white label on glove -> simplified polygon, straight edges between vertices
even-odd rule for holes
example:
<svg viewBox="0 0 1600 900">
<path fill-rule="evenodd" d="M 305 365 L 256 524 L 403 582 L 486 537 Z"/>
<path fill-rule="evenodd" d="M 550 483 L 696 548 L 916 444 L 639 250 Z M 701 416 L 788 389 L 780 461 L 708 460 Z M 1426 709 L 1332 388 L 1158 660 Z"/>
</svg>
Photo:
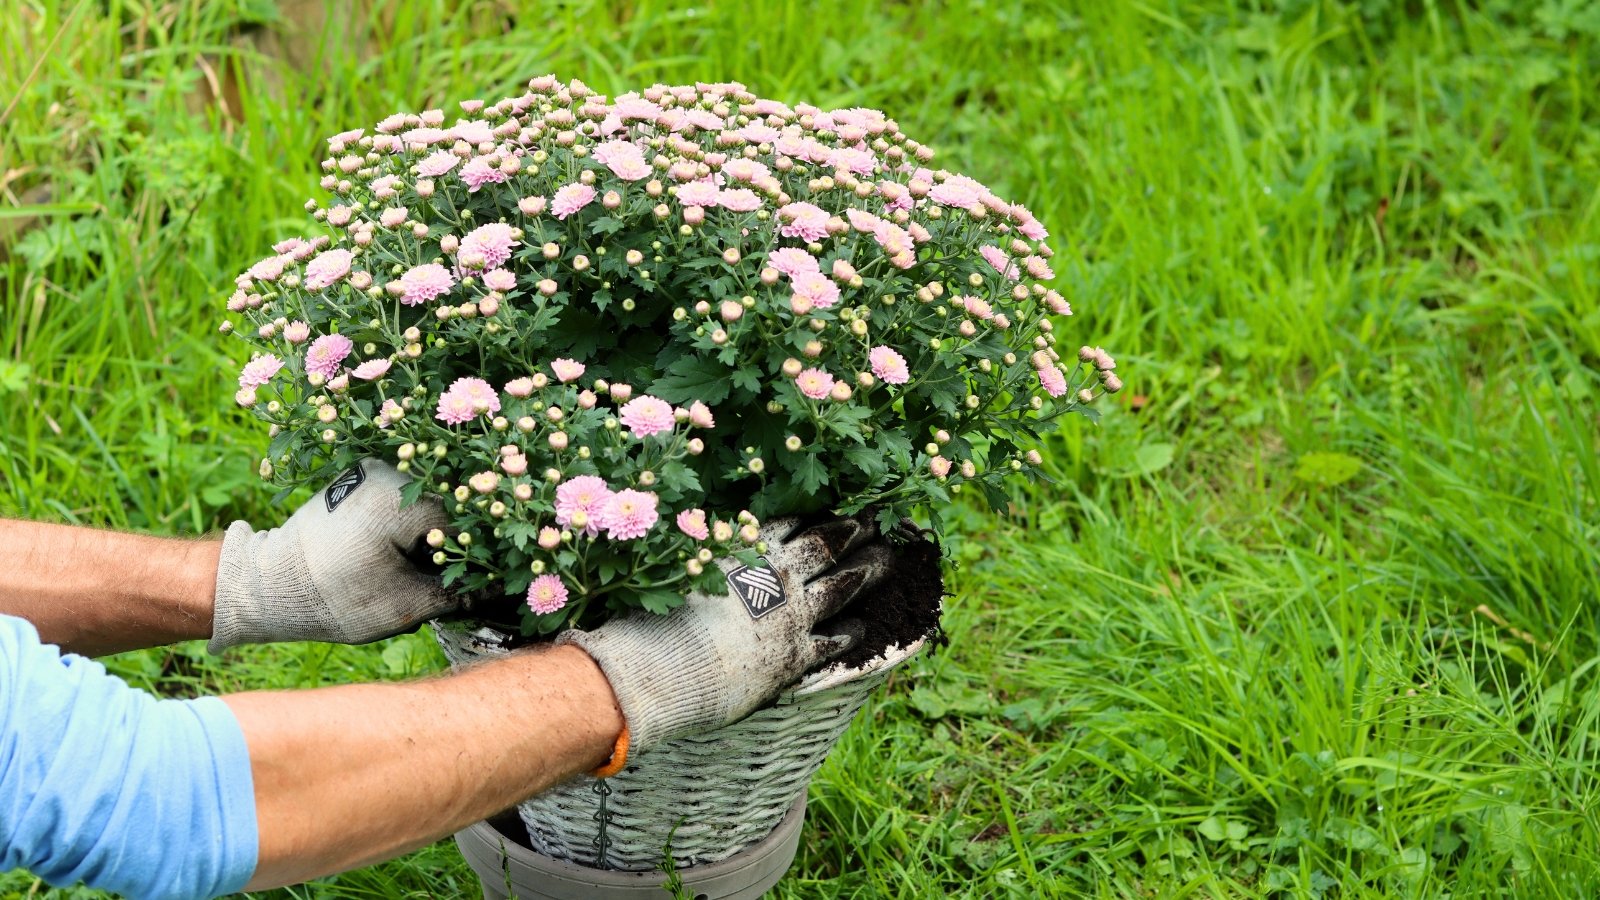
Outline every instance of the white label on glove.
<svg viewBox="0 0 1600 900">
<path fill-rule="evenodd" d="M 742 565 L 729 572 L 728 581 L 731 589 L 744 605 L 752 618 L 759 618 L 785 603 L 786 599 L 780 579 L 771 568 L 759 568 Z"/>
<path fill-rule="evenodd" d="M 363 483 L 365 479 L 364 471 L 359 463 L 341 475 L 326 489 L 325 496 L 327 508 L 330 514 Z"/>
</svg>

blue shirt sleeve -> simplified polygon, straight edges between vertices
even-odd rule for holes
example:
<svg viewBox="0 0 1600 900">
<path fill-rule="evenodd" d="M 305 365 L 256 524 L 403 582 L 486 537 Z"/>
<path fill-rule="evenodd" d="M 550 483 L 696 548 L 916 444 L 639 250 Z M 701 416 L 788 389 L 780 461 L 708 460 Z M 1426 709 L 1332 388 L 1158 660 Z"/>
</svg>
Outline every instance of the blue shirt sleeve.
<svg viewBox="0 0 1600 900">
<path fill-rule="evenodd" d="M 0 615 L 0 872 L 24 867 L 50 884 L 61 886 L 79 882 L 134 898 L 207 898 L 240 890 L 253 874 L 257 862 L 258 838 L 250 762 L 243 734 L 230 709 L 220 699 L 160 700 L 113 677 L 99 663 L 41 643 L 33 625 L 19 618 Z"/>
</svg>

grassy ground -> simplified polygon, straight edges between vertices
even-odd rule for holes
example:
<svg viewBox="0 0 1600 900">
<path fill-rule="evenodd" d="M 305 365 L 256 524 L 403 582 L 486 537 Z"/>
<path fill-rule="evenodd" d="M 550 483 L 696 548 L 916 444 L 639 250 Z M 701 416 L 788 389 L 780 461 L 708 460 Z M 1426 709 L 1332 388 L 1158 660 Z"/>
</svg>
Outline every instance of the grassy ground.
<svg viewBox="0 0 1600 900">
<path fill-rule="evenodd" d="M 1600 515 L 1595 400 L 1600 370 L 1600 125 L 1592 89 L 1600 62 L 1600 9 L 1584 0 L 1118 3 L 768 1 L 671 4 L 387 2 L 323 29 L 310 3 L 17 0 L 0 32 L 0 312 L 0 514 L 184 533 L 279 516 L 251 475 L 260 439 L 229 408 L 217 311 L 227 279 L 301 219 L 323 136 L 404 109 L 503 92 L 546 70 L 612 91 L 656 81 L 737 78 L 779 99 L 881 106 L 964 170 L 1034 208 L 1057 236 L 1059 279 L 1077 311 L 1065 333 L 1112 349 L 1129 386 L 1098 428 L 1074 427 L 1050 450 L 1057 486 L 1017 499 L 1015 518 L 965 513 L 966 539 L 954 544 L 948 651 L 918 663 L 864 713 L 813 785 L 806 843 L 778 895 L 792 898 L 965 896 L 1594 896 L 1600 888 L 1599 694 Z M 406 637 L 372 650 L 289 645 L 209 660 L 196 646 L 124 656 L 115 665 L 136 682 L 175 693 L 401 676 L 437 665 L 426 641 Z M 271 897 L 466 897 L 472 878 L 447 843 L 388 864 Z M 50 895 L 29 876 L 0 876 L 0 897 Z"/>
</svg>

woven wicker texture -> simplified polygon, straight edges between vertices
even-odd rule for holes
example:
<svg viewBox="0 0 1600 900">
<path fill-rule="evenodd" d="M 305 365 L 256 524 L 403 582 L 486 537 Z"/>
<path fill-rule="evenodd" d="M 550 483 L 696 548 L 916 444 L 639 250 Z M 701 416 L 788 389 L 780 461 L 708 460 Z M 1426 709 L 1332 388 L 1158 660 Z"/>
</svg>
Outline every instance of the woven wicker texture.
<svg viewBox="0 0 1600 900">
<path fill-rule="evenodd" d="M 636 758 L 606 782 L 607 844 L 603 862 L 596 854 L 601 798 L 593 778 L 581 777 L 541 794 L 518 808 L 533 844 L 543 854 L 587 866 L 630 871 L 654 870 L 663 859 L 670 839 L 673 862 L 681 867 L 718 862 L 765 838 L 781 821 L 872 691 L 885 682 L 892 668 L 920 650 L 920 641 L 849 678 L 837 670 L 812 676 L 771 705 L 732 725 L 712 732 L 667 742 Z M 436 637 L 454 666 L 501 652 L 499 635 L 491 629 L 435 625 Z"/>
</svg>

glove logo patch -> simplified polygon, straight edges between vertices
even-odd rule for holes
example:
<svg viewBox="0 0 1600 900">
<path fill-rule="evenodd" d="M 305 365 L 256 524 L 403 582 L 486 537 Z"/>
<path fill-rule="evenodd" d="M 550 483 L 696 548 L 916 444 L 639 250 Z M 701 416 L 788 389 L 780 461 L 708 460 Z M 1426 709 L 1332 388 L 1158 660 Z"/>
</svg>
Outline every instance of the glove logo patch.
<svg viewBox="0 0 1600 900">
<path fill-rule="evenodd" d="M 772 568 L 757 568 L 749 566 L 739 566 L 730 572 L 728 579 L 731 590 L 742 602 L 752 618 L 759 618 L 784 604 L 786 600 L 781 582 Z"/>
<path fill-rule="evenodd" d="M 326 490 L 325 495 L 326 505 L 329 513 L 334 512 L 365 480 L 364 470 L 357 464 L 337 478 Z"/>
</svg>

